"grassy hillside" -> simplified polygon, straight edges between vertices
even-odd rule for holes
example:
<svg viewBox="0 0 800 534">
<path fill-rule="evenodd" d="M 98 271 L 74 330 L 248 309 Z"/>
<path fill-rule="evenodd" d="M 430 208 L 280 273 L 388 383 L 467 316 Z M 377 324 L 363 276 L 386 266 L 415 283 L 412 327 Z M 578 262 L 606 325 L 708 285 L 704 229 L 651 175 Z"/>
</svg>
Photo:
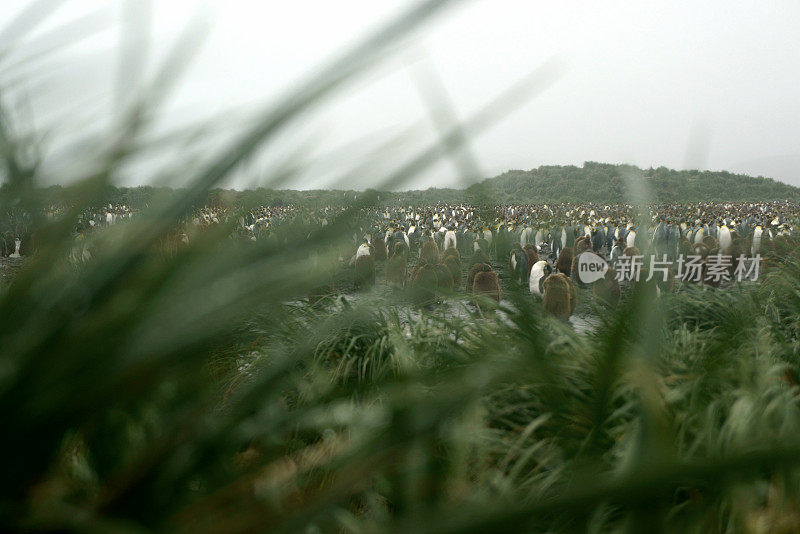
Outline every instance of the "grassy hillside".
<svg viewBox="0 0 800 534">
<path fill-rule="evenodd" d="M 544 166 L 529 171 L 513 170 L 470 187 L 467 192 L 472 195 L 485 195 L 504 203 L 581 202 L 587 201 L 616 203 L 628 200 L 628 176 L 643 177 L 652 200 L 657 202 L 746 201 L 800 199 L 800 189 L 768 178 L 734 174 L 724 171 L 671 170 L 664 167 L 643 170 L 633 166 L 586 162 L 583 167 L 569 166 Z"/>
<path fill-rule="evenodd" d="M 780 200 L 800 200 L 800 188 L 768 178 L 734 174 L 724 171 L 679 171 L 661 167 L 654 169 L 642 169 L 632 166 L 587 162 L 582 166 L 544 166 L 528 171 L 512 170 L 493 178 L 487 179 L 464 190 L 446 188 L 395 192 L 378 191 L 378 204 L 431 204 L 439 202 L 459 203 L 526 204 L 572 202 L 620 203 L 632 200 L 627 192 L 629 176 L 646 180 L 647 190 L 653 202 L 689 203 L 703 201 L 712 202 Z M 232 203 L 244 206 L 305 204 L 319 207 L 345 205 L 357 199 L 363 192 L 348 190 L 279 190 L 261 188 L 254 190 L 239 191 L 218 189 L 210 191 L 206 197 L 197 201 L 198 206 L 206 203 L 228 205 Z M 115 202 L 140 208 L 160 196 L 168 196 L 176 192 L 170 189 L 141 186 L 136 188 L 108 187 L 99 200 L 100 204 Z M 70 188 L 55 186 L 43 191 L 43 201 L 47 204 L 71 199 Z M 186 191 L 177 190 L 180 195 Z"/>
</svg>

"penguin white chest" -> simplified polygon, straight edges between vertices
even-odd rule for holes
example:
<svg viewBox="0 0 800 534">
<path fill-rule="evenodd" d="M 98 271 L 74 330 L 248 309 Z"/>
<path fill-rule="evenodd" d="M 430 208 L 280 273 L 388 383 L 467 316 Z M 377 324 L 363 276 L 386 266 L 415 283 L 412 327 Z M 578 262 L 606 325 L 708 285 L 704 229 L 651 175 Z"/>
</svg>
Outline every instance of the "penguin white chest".
<svg viewBox="0 0 800 534">
<path fill-rule="evenodd" d="M 444 249 L 451 248 L 456 248 L 456 235 L 454 231 L 447 231 L 445 235 L 444 244 Z"/>
<path fill-rule="evenodd" d="M 697 244 L 702 243 L 705 233 L 703 228 L 700 228 L 695 235 L 694 243 Z"/>
<path fill-rule="evenodd" d="M 357 251 L 356 258 L 358 258 L 364 256 L 370 255 L 369 247 L 365 244 L 361 244 L 363 245 L 360 245 Z"/>
<path fill-rule="evenodd" d="M 718 232 L 719 240 L 718 238 L 719 246 L 721 251 L 726 251 L 730 247 L 732 243 L 732 239 L 730 231 L 726 226 L 719 229 L 719 234 Z"/>
<path fill-rule="evenodd" d="M 751 248 L 751 253 L 754 257 L 758 252 L 759 254 L 761 243 L 763 230 L 759 227 L 757 227 L 754 232 Z"/>
<path fill-rule="evenodd" d="M 547 267 L 547 261 L 541 260 L 535 263 L 531 269 L 529 281 L 529 288 L 531 293 L 536 295 L 543 296 L 543 280 L 546 274 L 545 271 Z"/>
</svg>

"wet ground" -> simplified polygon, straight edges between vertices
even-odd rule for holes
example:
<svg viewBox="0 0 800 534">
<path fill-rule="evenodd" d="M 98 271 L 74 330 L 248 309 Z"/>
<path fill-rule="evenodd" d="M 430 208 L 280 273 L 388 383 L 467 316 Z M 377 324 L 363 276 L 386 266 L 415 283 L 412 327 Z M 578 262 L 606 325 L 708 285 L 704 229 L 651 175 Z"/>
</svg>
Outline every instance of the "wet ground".
<svg viewBox="0 0 800 534">
<path fill-rule="evenodd" d="M 342 267 L 335 277 L 334 285 L 337 294 L 342 295 L 350 302 L 368 302 L 380 305 L 401 307 L 406 320 L 418 320 L 420 311 L 408 299 L 408 293 L 386 282 L 384 270 L 386 262 L 376 262 L 376 284 L 370 288 L 356 289 L 354 282 L 354 273 L 352 268 Z M 445 313 L 448 317 L 463 318 L 479 316 L 480 312 L 471 299 L 471 292 L 464 287 L 470 263 L 469 259 L 462 258 L 461 264 L 462 270 L 461 287 L 455 289 L 452 296 L 442 298 L 437 304 L 432 305 L 436 313 Z M 511 306 L 511 300 L 504 297 L 513 294 L 519 295 L 538 303 L 542 301 L 538 296 L 531 294 L 527 285 L 522 286 L 510 277 L 510 272 L 507 264 L 492 257 L 491 264 L 498 275 L 503 295 L 502 305 Z M 579 304 L 569 322 L 578 333 L 592 331 L 597 325 L 597 318 L 592 309 L 593 299 L 591 290 L 579 288 Z M 416 252 L 409 254 L 409 275 L 416 261 Z"/>
<path fill-rule="evenodd" d="M 420 311 L 410 303 L 407 292 L 387 284 L 384 272 L 385 262 L 376 262 L 376 284 L 372 288 L 356 290 L 354 283 L 352 268 L 342 267 L 335 277 L 335 292 L 350 302 L 368 301 L 388 305 L 408 304 L 402 307 L 408 321 L 418 320 Z M 471 291 L 467 291 L 464 287 L 470 260 L 462 260 L 462 286 L 455 289 L 454 294 L 434 305 L 438 313 L 445 313 L 448 317 L 463 318 L 479 316 L 480 312 L 471 299 Z M 570 318 L 570 322 L 578 333 L 592 330 L 596 325 L 596 318 L 592 313 L 590 302 L 592 297 L 590 291 L 583 290 L 579 291 L 579 304 L 575 314 Z M 508 266 L 492 258 L 491 263 L 498 275 L 504 296 L 515 292 L 538 302 L 540 298 L 531 294 L 526 286 L 521 286 L 509 277 Z M 0 285 L 7 286 L 21 267 L 25 264 L 26 258 L 6 258 L 0 258 Z M 412 252 L 409 264 L 409 274 L 416 261 Z M 502 304 L 507 306 L 511 304 L 505 297 Z"/>
</svg>

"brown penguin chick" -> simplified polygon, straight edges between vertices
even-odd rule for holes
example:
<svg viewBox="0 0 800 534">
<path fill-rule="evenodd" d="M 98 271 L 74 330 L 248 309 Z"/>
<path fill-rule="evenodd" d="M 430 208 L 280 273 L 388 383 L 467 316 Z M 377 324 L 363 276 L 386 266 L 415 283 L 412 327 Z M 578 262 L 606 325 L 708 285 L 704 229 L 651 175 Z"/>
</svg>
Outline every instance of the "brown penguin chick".
<svg viewBox="0 0 800 534">
<path fill-rule="evenodd" d="M 491 270 L 491 266 L 487 263 L 476 263 L 470 267 L 467 275 L 465 289 L 469 290 L 473 288 L 474 283 L 474 279 L 478 272 L 482 272 L 486 269 Z"/>
<path fill-rule="evenodd" d="M 556 273 L 549 276 L 545 279 L 543 284 L 544 288 L 543 305 L 544 310 L 561 320 L 567 321 L 577 305 L 577 298 L 572 281 L 562 273 Z"/>
<path fill-rule="evenodd" d="M 450 257 L 454 257 L 460 263 L 461 258 L 460 254 L 456 248 L 451 247 L 446 249 L 441 256 L 442 263 L 443 262 Z"/>
<path fill-rule="evenodd" d="M 452 278 L 454 290 L 461 287 L 462 274 L 461 263 L 455 258 L 457 257 L 451 255 L 444 259 L 444 264 L 448 269 Z"/>
<path fill-rule="evenodd" d="M 366 286 L 374 285 L 375 281 L 375 262 L 371 255 L 365 255 L 357 258 L 355 262 L 355 284 L 358 289 Z"/>
<path fill-rule="evenodd" d="M 571 247 L 565 247 L 560 251 L 556 262 L 556 266 L 559 272 L 563 273 L 568 277 L 570 277 L 572 271 L 573 257 L 573 252 Z"/>
<path fill-rule="evenodd" d="M 437 289 L 441 292 L 452 292 L 454 283 L 452 276 L 447 266 L 443 264 L 439 264 L 433 267 L 436 272 L 437 278 Z"/>
<path fill-rule="evenodd" d="M 676 282 L 676 274 L 673 268 L 668 268 L 667 272 L 666 281 L 663 273 L 657 272 L 654 275 L 653 279 L 654 279 L 662 294 L 667 293 L 671 293 L 675 292 Z"/>
<path fill-rule="evenodd" d="M 708 248 L 709 254 L 716 254 L 719 247 L 717 239 L 713 236 L 707 235 L 702 240 L 703 244 Z"/>
<path fill-rule="evenodd" d="M 748 256 L 749 251 L 752 246 L 752 240 L 749 244 L 747 240 L 740 237 L 738 237 L 731 240 L 731 246 L 728 247 L 727 255 L 732 257 L 735 261 L 739 256 L 743 255 Z"/>
<path fill-rule="evenodd" d="M 684 257 L 690 255 L 692 250 L 692 244 L 686 236 L 682 236 L 680 241 L 679 248 L 679 254 L 683 255 Z"/>
<path fill-rule="evenodd" d="M 394 245 L 392 255 L 401 255 L 405 257 L 408 249 L 406 244 L 404 243 L 406 242 L 396 242 Z"/>
<path fill-rule="evenodd" d="M 387 248 L 385 242 L 383 238 L 379 236 L 374 236 L 371 241 L 372 252 L 371 253 L 374 257 L 374 261 L 386 261 L 387 257 Z"/>
<path fill-rule="evenodd" d="M 534 245 L 530 244 L 526 244 L 523 248 L 523 252 L 525 253 L 527 260 L 527 278 L 531 277 L 530 276 L 530 272 L 534 264 L 538 262 L 540 258 L 539 259 L 538 253 Z"/>
<path fill-rule="evenodd" d="M 438 289 L 438 278 L 434 266 L 424 264 L 416 266 L 414 275 L 411 281 L 412 299 L 416 305 L 427 305 L 435 302 L 437 287 Z"/>
<path fill-rule="evenodd" d="M 640 256 L 641 254 L 640 250 L 635 246 L 630 246 L 632 247 L 626 247 L 623 251 L 623 256 L 633 257 L 634 256 Z"/>
<path fill-rule="evenodd" d="M 664 276 L 657 273 L 649 280 L 648 279 L 650 276 L 648 267 L 642 267 L 640 271 L 638 280 L 632 280 L 630 286 L 633 294 L 635 295 L 644 294 L 644 302 L 648 302 L 658 298 L 660 289 L 658 284 L 659 276 L 663 277 Z"/>
<path fill-rule="evenodd" d="M 709 254 L 709 249 L 703 243 L 697 243 L 692 246 L 692 254 L 697 256 L 701 256 L 702 259 L 705 260 Z"/>
<path fill-rule="evenodd" d="M 743 241 L 744 246 L 743 250 L 748 252 L 746 253 L 749 253 L 752 249 L 753 241 L 753 237 L 754 236 L 750 235 Z M 734 261 L 736 261 L 736 258 L 734 258 Z M 733 245 L 733 240 L 732 243 Z"/>
<path fill-rule="evenodd" d="M 577 286 L 573 283 L 571 279 L 567 277 L 565 277 L 567 281 L 569 287 L 570 297 L 570 315 L 574 313 L 577 308 L 578 302 L 578 290 Z"/>
<path fill-rule="evenodd" d="M 19 252 L 21 256 L 28 256 L 32 255 L 35 251 L 35 237 L 33 233 L 27 234 L 20 237 L 20 247 Z"/>
<path fill-rule="evenodd" d="M 702 269 L 702 273 L 700 281 L 701 284 L 712 287 L 718 287 L 723 283 L 721 279 L 717 280 L 715 276 L 709 276 L 712 274 L 709 268 L 709 264 L 718 261 L 712 256 L 710 260 L 703 261 Z"/>
<path fill-rule="evenodd" d="M 475 252 L 472 257 L 470 261 L 470 268 L 476 264 L 490 264 L 490 260 L 487 254 L 481 250 Z"/>
<path fill-rule="evenodd" d="M 593 293 L 596 301 L 611 306 L 616 306 L 619 302 L 621 295 L 621 291 L 619 283 L 616 278 L 618 274 L 610 267 L 602 279 L 598 280 L 593 283 Z"/>
<path fill-rule="evenodd" d="M 729 273 L 732 278 L 733 276 L 739 261 L 739 257 L 742 256 L 748 257 L 750 255 L 746 252 L 750 250 L 750 246 L 747 245 L 745 240 L 741 238 L 735 238 L 732 242 L 727 251 L 727 255 L 731 257 L 731 265 L 729 268 Z"/>
<path fill-rule="evenodd" d="M 409 284 L 413 285 L 413 283 L 419 272 L 422 267 L 422 264 L 416 264 L 411 270 L 408 276 L 408 280 Z"/>
<path fill-rule="evenodd" d="M 407 273 L 407 261 L 405 255 L 395 253 L 389 260 L 386 265 L 385 273 L 387 282 L 397 285 L 404 286 L 405 284 Z"/>
<path fill-rule="evenodd" d="M 432 265 L 437 265 L 440 261 L 440 256 L 438 247 L 433 239 L 428 239 L 421 248 L 420 253 L 420 263 L 426 263 Z"/>
<path fill-rule="evenodd" d="M 473 285 L 473 294 L 475 298 L 482 296 L 487 297 L 497 303 L 501 301 L 502 293 L 497 273 L 488 265 L 482 263 L 483 269 L 475 274 Z"/>
<path fill-rule="evenodd" d="M 572 257 L 572 260 L 570 270 L 570 274 L 569 278 L 575 283 L 579 285 L 580 287 L 585 288 L 587 285 L 580 280 L 579 273 L 579 254 L 577 254 Z"/>
<path fill-rule="evenodd" d="M 580 238 L 576 239 L 574 247 L 575 247 L 574 254 L 576 257 L 581 254 L 581 253 L 591 249 L 592 247 L 590 239 L 586 236 L 581 236 Z"/>
</svg>

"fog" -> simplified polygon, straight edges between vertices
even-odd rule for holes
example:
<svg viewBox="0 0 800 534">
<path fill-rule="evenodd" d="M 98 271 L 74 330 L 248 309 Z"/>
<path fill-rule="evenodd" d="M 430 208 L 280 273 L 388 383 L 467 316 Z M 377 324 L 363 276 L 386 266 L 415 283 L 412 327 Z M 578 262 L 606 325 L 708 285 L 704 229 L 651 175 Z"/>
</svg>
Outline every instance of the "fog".
<svg viewBox="0 0 800 534">
<path fill-rule="evenodd" d="M 302 170 L 280 186 L 302 189 L 330 186 L 360 188 L 382 185 L 379 178 L 438 139 L 442 120 L 466 121 L 507 88 L 544 64 L 549 69 L 528 99 L 486 130 L 470 136 L 459 158 L 446 159 L 413 181 L 391 187 L 464 186 L 470 179 L 493 176 L 507 170 L 592 161 L 635 164 L 644 167 L 698 168 L 764 175 L 800 186 L 800 98 L 800 4 L 794 1 L 621 2 L 498 0 L 460 3 L 415 32 L 396 53 L 295 122 L 226 185 L 237 187 L 265 186 L 277 167 L 299 157 Z M 179 146 L 156 140 L 156 152 L 130 166 L 125 184 L 159 183 L 167 177 L 191 174 L 192 166 L 175 163 L 182 158 L 199 162 L 212 157 L 256 112 L 278 99 L 331 57 L 414 2 L 394 0 L 293 1 L 141 1 L 78 0 L 41 2 L 55 9 L 44 21 L 20 37 L 7 31 L 1 37 L 3 82 L 21 128 L 32 125 L 45 141 L 46 167 L 53 182 L 70 181 L 81 154 L 93 138 L 105 138 L 138 85 L 152 79 L 187 25 L 191 29 L 193 54 L 149 133 L 150 138 L 213 118 L 214 129 L 198 144 Z M 2 2 L 0 23 L 6 25 L 23 11 L 27 2 Z M 475 175 L 467 174 L 463 161 L 469 161 Z M 359 164 L 358 172 L 341 175 Z"/>
</svg>

